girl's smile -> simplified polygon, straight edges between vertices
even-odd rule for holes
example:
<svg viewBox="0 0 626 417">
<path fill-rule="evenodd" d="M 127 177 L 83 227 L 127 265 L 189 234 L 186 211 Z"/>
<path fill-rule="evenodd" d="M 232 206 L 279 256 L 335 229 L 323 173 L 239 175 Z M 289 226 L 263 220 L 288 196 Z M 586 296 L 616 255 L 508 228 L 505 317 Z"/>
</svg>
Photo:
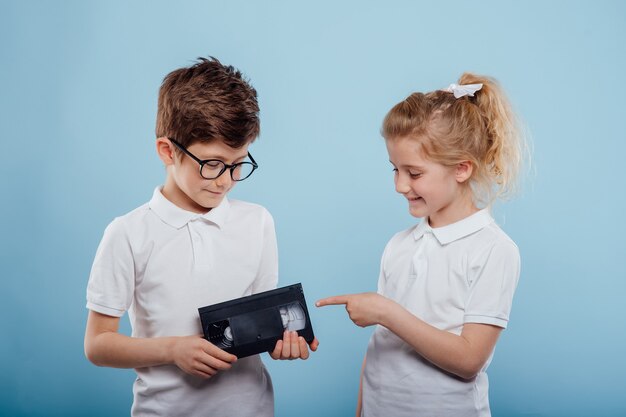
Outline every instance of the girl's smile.
<svg viewBox="0 0 626 417">
<path fill-rule="evenodd" d="M 431 227 L 441 227 L 455 222 L 477 211 L 471 197 L 468 182 L 471 175 L 471 164 L 463 163 L 450 167 L 434 162 L 424 157 L 420 142 L 415 138 L 398 138 L 385 141 L 391 162 L 394 167 L 394 178 L 396 191 L 407 198 L 411 215 L 422 218 L 428 217 Z"/>
</svg>

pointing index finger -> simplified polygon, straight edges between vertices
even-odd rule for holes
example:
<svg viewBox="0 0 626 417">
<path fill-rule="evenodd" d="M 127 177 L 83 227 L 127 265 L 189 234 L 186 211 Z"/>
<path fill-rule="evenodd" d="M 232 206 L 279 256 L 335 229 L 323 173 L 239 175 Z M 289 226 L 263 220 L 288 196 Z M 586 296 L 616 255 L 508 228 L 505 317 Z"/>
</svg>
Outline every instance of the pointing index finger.
<svg viewBox="0 0 626 417">
<path fill-rule="evenodd" d="M 325 298 L 319 300 L 314 304 L 318 307 L 320 307 L 330 305 L 336 305 L 347 304 L 348 301 L 350 296 L 348 295 L 340 295 L 338 296 L 333 296 Z"/>
</svg>

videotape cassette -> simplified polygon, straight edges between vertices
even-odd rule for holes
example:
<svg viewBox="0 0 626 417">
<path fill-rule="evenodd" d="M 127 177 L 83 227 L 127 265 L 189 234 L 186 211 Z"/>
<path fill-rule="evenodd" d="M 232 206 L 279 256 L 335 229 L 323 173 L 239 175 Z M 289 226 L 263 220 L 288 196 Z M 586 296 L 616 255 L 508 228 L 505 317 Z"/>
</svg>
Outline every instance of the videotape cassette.
<svg viewBox="0 0 626 417">
<path fill-rule="evenodd" d="M 299 283 L 288 286 L 228 301 L 204 307 L 198 309 L 203 329 L 204 337 L 209 341 L 220 348 L 240 358 L 273 350 L 278 340 L 283 338 L 284 330 L 297 331 L 309 344 L 315 339 L 303 291 L 301 283 Z"/>
</svg>

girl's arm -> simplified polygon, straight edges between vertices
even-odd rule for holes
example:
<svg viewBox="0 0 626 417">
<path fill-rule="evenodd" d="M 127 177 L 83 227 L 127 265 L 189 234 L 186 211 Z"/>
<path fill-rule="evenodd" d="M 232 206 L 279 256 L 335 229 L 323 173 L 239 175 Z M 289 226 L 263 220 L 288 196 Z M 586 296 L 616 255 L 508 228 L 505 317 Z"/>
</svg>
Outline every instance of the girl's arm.
<svg viewBox="0 0 626 417">
<path fill-rule="evenodd" d="M 387 328 L 413 347 L 419 354 L 437 366 L 462 378 L 469 379 L 475 377 L 485 364 L 494 348 L 502 328 L 490 325 L 474 323 L 468 323 L 464 325 L 460 336 L 434 327 L 421 320 L 397 303 L 376 293 L 364 293 L 325 298 L 317 302 L 317 306 L 344 304 L 352 321 L 362 327 L 379 324 Z"/>
<path fill-rule="evenodd" d="M 466 379 L 470 379 L 476 376 L 484 366 L 495 346 L 502 328 L 486 324 L 470 323 L 464 324 L 462 332 L 458 335 L 438 329 L 421 320 L 400 305 L 386 298 L 390 304 L 389 311 L 383 318 L 381 324 L 397 335 L 410 345 L 422 356 L 439 367 L 447 371 Z M 377 294 L 378 297 L 384 298 Z"/>
<path fill-rule="evenodd" d="M 359 387 L 356 412 L 356 417 L 361 417 L 362 407 L 362 396 L 363 376 L 363 372 L 365 367 L 366 361 L 366 356 L 363 361 L 363 362 L 360 375 Z"/>
<path fill-rule="evenodd" d="M 99 366 L 105 366 L 119 368 L 137 368 L 162 365 L 175 365 L 187 373 L 201 377 L 208 378 L 214 375 L 219 371 L 230 369 L 232 363 L 237 361 L 237 357 L 218 348 L 200 336 L 145 338 L 131 337 L 118 333 L 119 323 L 120 318 L 89 311 L 84 344 L 86 357 L 93 363 Z"/>
</svg>

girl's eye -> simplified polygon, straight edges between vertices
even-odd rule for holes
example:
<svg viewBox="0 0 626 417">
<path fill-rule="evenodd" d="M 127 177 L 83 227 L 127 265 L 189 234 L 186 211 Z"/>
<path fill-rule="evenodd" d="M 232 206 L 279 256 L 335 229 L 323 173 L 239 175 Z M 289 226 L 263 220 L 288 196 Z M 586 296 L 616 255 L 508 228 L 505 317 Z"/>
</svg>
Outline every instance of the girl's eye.
<svg viewBox="0 0 626 417">
<path fill-rule="evenodd" d="M 417 172 L 413 172 L 409 171 L 409 176 L 413 179 L 419 178 L 422 174 Z"/>
</svg>

